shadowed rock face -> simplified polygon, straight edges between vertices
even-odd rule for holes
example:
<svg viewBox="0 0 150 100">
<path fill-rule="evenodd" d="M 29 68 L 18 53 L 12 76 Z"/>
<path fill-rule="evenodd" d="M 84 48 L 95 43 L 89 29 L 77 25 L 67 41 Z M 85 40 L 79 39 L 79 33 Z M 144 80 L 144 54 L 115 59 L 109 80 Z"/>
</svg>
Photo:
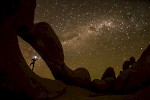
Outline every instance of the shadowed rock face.
<svg viewBox="0 0 150 100">
<path fill-rule="evenodd" d="M 97 79 L 93 80 L 91 84 L 92 90 L 93 90 L 99 93 L 103 93 L 107 94 L 108 93 L 112 93 L 112 91 L 113 85 L 116 79 L 116 76 L 113 68 L 112 67 L 108 67 L 105 71 L 103 75 L 102 76 L 101 80 Z"/>
<path fill-rule="evenodd" d="M 103 94 L 108 93 L 110 86 L 110 84 L 103 80 L 95 79 L 94 79 L 91 84 L 91 86 L 92 88 L 90 89 L 98 93 L 105 93 Z"/>
<path fill-rule="evenodd" d="M 30 32 L 33 26 L 33 22 L 35 5 L 35 0 L 1 0 L 0 3 L 2 6 L 0 7 L 0 11 L 4 11 L 0 13 L 0 44 L 2 48 L 0 50 L 0 97 L 5 97 L 5 99 L 9 98 L 14 99 L 28 99 L 53 98 L 58 96 L 64 92 L 65 86 L 62 82 L 58 81 L 53 81 L 48 79 L 44 79 L 38 76 L 30 70 L 21 54 L 18 44 L 17 33 L 20 32 L 24 32 L 24 29 L 26 32 Z"/>
<path fill-rule="evenodd" d="M 148 89 L 144 89 L 150 86 L 150 44 L 148 47 L 143 53 L 137 62 L 132 65 L 131 67 L 120 73 L 120 75 L 115 79 L 113 70 L 110 68 L 109 68 L 105 71 L 103 77 L 102 75 L 102 80 L 100 80 L 96 79 L 92 81 L 92 86 L 95 91 L 97 91 L 101 93 L 105 93 L 105 91 L 109 90 L 109 86 L 112 85 L 112 92 L 110 93 L 123 94 L 129 94 L 134 93 L 143 89 L 147 91 L 149 91 Z"/>
<path fill-rule="evenodd" d="M 15 14 L 17 13 L 17 7 L 14 9 L 16 10 L 11 10 L 12 5 L 8 8 L 9 9 L 5 8 L 5 11 L 9 13 L 10 11 L 10 15 L 0 14 L 3 16 L 6 16 L 4 17 L 3 17 L 3 21 L 1 21 L 0 26 L 0 43 L 2 47 L 0 50 L 0 61 L 1 59 L 0 66 L 0 71 L 2 75 L 0 77 L 0 87 L 2 91 L 1 91 L 0 95 L 3 95 L 3 93 L 6 93 L 7 96 L 7 90 L 9 95 L 14 92 L 14 97 L 15 97 L 22 92 L 23 93 L 22 96 L 22 97 L 26 95 L 23 92 L 27 92 L 27 90 L 29 94 L 26 94 L 29 96 L 34 94 L 35 93 L 36 93 L 29 84 L 25 77 L 23 72 L 19 66 L 19 60 L 20 60 L 19 56 L 21 55 L 18 44 L 16 29 L 13 27 L 15 27 L 14 24 L 16 18 Z M 15 6 L 18 6 L 18 3 L 22 2 L 19 0 L 18 1 L 16 0 L 13 5 Z M 5 0 L 9 2 L 6 3 L 4 1 L 4 4 L 8 5 L 11 5 L 12 1 Z M 31 88 L 31 92 L 28 91 L 29 88 Z M 4 5 L 2 6 L 5 7 Z M 7 7 L 9 6 L 5 6 Z M 4 91 L 6 92 L 3 92 Z"/>
<path fill-rule="evenodd" d="M 112 67 L 108 67 L 105 71 L 103 75 L 102 76 L 101 80 L 105 80 L 106 78 L 111 77 L 115 79 L 116 79 L 116 77 L 114 69 Z"/>
<path fill-rule="evenodd" d="M 66 86 L 63 82 L 59 81 L 53 81 L 49 79 L 45 79 L 40 77 L 31 71 L 27 65 L 21 53 L 18 45 L 17 34 L 34 47 L 43 58 L 46 62 L 51 70 L 54 76 L 57 80 L 61 80 L 69 84 L 84 87 L 88 87 L 89 85 L 95 86 L 98 92 L 100 91 L 105 92 L 110 86 L 111 79 L 115 77 L 113 70 L 111 69 L 110 74 L 104 75 L 105 77 L 100 80 L 94 80 L 91 85 L 90 83 L 91 81 L 89 73 L 85 68 L 79 68 L 75 70 L 71 70 L 64 62 L 64 58 L 63 51 L 61 44 L 58 38 L 55 33 L 47 23 L 42 22 L 34 25 L 33 23 L 35 4 L 35 0 L 0 0 L 0 12 L 1 10 L 0 19 L 0 43 L 1 47 L 0 52 L 0 98 L 5 97 L 5 99 L 11 98 L 12 99 L 26 99 L 24 100 L 33 99 L 52 99 L 57 97 L 61 95 L 65 92 Z M 135 92 L 148 86 L 150 86 L 150 45 L 143 53 L 139 60 L 130 68 L 124 71 L 118 76 L 114 86 L 114 90 L 118 93 L 127 94 Z M 137 93 L 134 95 L 136 99 L 140 95 L 145 98 L 145 92 L 149 98 L 149 88 L 142 90 L 144 92 Z M 78 89 L 77 92 L 81 90 L 83 89 Z M 69 92 L 72 91 L 71 87 Z"/>
<path fill-rule="evenodd" d="M 53 30 L 50 26 L 50 25 L 44 22 L 42 22 L 34 25 L 33 31 L 29 34 L 24 34 L 22 33 L 18 35 L 20 36 L 32 46 L 41 56 L 45 61 L 52 72 L 53 76 L 54 74 L 55 79 L 64 81 L 66 83 L 75 85 L 85 87 L 87 87 L 91 81 L 91 79 L 89 73 L 86 69 L 82 68 L 79 68 L 73 71 L 69 67 L 68 68 L 64 62 L 64 56 L 62 46 L 57 36 Z"/>
<path fill-rule="evenodd" d="M 114 88 L 117 92 L 118 93 L 127 94 L 135 92 L 150 85 L 150 46 L 148 46 L 148 47 L 143 53 L 137 62 L 130 68 L 124 71 L 118 76 L 114 86 Z"/>
<path fill-rule="evenodd" d="M 22 38 L 33 46 L 43 58 L 46 62 L 51 70 L 54 76 L 57 80 L 61 80 L 67 83 L 82 86 L 87 86 L 88 83 L 90 83 L 90 76 L 87 70 L 83 68 L 80 68 L 74 71 L 68 68 L 64 63 L 64 57 L 62 47 L 60 42 L 58 38 L 54 32 L 51 28 L 47 23 L 39 23 L 34 25 L 33 23 L 35 6 L 35 0 L 5 0 L 8 2 L 6 2 L 2 0 L 2 2 L 0 2 L 7 6 L 4 12 L 8 12 L 9 13 L 4 13 L 0 15 L 1 20 L 0 25 L 0 43 L 3 48 L 0 51 L 0 70 L 1 74 L 0 79 L 0 89 L 1 89 L 0 93 L 3 95 L 10 95 L 11 93 L 15 93 L 14 94 L 12 98 L 25 98 L 23 97 L 32 98 L 53 98 L 58 96 L 63 93 L 65 89 L 65 85 L 60 81 L 53 81 L 48 79 L 44 79 L 40 77 L 31 71 L 27 65 L 21 53 L 18 45 L 17 34 L 22 37 Z M 17 96 L 21 93 L 21 97 Z M 3 94 L 3 91 L 7 91 L 5 92 Z M 13 5 L 10 7 L 8 6 Z M 0 9 L 1 10 L 3 11 L 3 9 Z"/>
</svg>

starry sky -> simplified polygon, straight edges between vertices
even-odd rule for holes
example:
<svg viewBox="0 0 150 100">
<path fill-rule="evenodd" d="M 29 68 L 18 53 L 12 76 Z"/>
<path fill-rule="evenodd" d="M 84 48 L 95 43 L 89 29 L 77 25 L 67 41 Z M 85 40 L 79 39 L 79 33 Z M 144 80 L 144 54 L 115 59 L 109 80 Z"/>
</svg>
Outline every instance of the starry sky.
<svg viewBox="0 0 150 100">
<path fill-rule="evenodd" d="M 150 43 L 150 2 L 145 0 L 133 0 L 122 2 L 118 0 L 37 0 L 37 6 L 35 12 L 35 18 L 34 22 L 46 22 L 50 24 L 56 33 L 60 40 L 62 44 L 64 51 L 65 58 L 65 62 L 71 69 L 75 69 L 81 67 L 86 68 L 90 73 L 92 79 L 100 79 L 107 67 L 113 67 L 117 76 L 119 73 L 121 69 L 122 71 L 122 66 L 123 62 L 133 56 L 138 59 L 142 53 Z M 25 59 L 29 65 L 33 56 L 38 56 L 38 60 L 37 60 L 35 65 L 34 72 L 43 77 L 54 79 L 50 71 L 45 63 L 42 59 L 31 46 L 18 37 L 21 50 Z"/>
</svg>

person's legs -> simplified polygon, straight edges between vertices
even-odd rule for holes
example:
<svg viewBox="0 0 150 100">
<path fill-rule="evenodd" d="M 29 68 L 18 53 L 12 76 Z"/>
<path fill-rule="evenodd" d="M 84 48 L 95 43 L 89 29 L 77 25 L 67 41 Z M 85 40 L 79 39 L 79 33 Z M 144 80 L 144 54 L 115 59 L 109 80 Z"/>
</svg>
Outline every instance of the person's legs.
<svg viewBox="0 0 150 100">
<path fill-rule="evenodd" d="M 32 71 L 34 68 L 34 63 L 31 64 L 33 64 Z"/>
<path fill-rule="evenodd" d="M 31 62 L 30 67 L 32 64 Z"/>
</svg>

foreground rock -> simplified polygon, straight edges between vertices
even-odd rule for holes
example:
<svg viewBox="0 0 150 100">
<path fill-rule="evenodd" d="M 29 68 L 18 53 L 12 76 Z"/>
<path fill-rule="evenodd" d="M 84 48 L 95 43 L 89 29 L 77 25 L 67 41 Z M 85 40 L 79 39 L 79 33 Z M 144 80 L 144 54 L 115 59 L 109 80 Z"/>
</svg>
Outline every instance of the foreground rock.
<svg viewBox="0 0 150 100">
<path fill-rule="evenodd" d="M 111 100 L 109 99 L 116 100 L 136 100 L 134 99 L 140 100 L 150 98 L 149 94 L 150 90 L 150 50 L 150 46 L 146 49 L 140 58 L 135 65 L 120 74 L 115 83 L 114 88 L 117 92 L 117 93 L 128 94 L 128 95 L 112 95 L 98 96 L 102 94 L 93 94 L 98 97 L 90 97 L 93 93 L 85 89 L 73 86 L 72 84 L 80 86 L 89 86 L 90 80 L 90 76 L 87 70 L 83 68 L 80 68 L 73 71 L 66 66 L 64 62 L 63 51 L 60 43 L 57 37 L 53 31 L 48 24 L 44 23 L 40 23 L 33 25 L 34 12 L 35 4 L 35 0 L 1 0 L 0 3 L 2 5 L 0 9 L 1 13 L 0 20 L 0 44 L 2 48 L 0 50 L 0 99 L 21 99 L 19 100 L 26 99 L 24 100 L 33 99 L 50 99 L 50 100 L 55 98 L 59 100 L 75 100 L 79 99 L 84 100 L 95 100 L 100 99 Z M 19 49 L 17 37 L 18 33 L 22 38 L 30 43 L 38 52 L 44 59 L 51 69 L 53 74 L 56 79 L 65 81 L 66 83 L 70 83 L 71 85 L 66 85 L 61 81 L 54 81 L 49 79 L 45 79 L 40 77 L 31 71 L 29 67 L 26 63 Z M 104 92 L 108 85 L 104 82 L 111 80 L 111 77 L 105 77 L 102 83 L 97 80 L 94 81 L 100 86 L 103 86 L 100 88 Z M 34 27 L 33 31 L 32 33 L 31 30 Z M 132 94 L 129 95 L 129 93 L 134 93 Z M 105 89 L 102 88 L 105 87 Z"/>
<path fill-rule="evenodd" d="M 105 71 L 103 75 L 102 76 L 101 80 L 105 80 L 107 78 L 111 77 L 115 79 L 116 79 L 116 77 L 114 69 L 112 67 L 108 67 Z"/>
<path fill-rule="evenodd" d="M 64 81 L 66 83 L 83 87 L 88 87 L 91 81 L 90 75 L 88 71 L 84 68 L 79 68 L 73 71 L 68 67 L 67 66 L 64 62 L 64 56 L 62 46 L 58 38 L 53 30 L 50 26 L 50 25 L 44 22 L 42 22 L 34 25 L 33 32 L 29 33 L 31 34 L 27 33 L 23 34 L 24 32 L 18 34 L 18 35 L 30 44 L 41 56 L 45 61 L 52 72 L 52 73 L 55 78 L 55 79 Z"/>
<path fill-rule="evenodd" d="M 112 67 L 108 67 L 105 71 L 103 75 L 102 76 L 101 80 L 97 79 L 93 80 L 91 84 L 92 89 L 90 89 L 98 93 L 109 94 L 107 93 L 112 93 L 113 92 L 112 88 L 113 90 L 113 86 L 116 79 L 116 76 L 113 68 Z"/>
<path fill-rule="evenodd" d="M 33 22 L 35 5 L 35 0 L 1 0 L 0 3 L 2 6 L 0 7 L 0 11 L 2 11 L 0 15 L 0 44 L 2 48 L 0 50 L 0 97 L 4 99 L 21 99 L 19 100 L 26 99 L 24 100 L 33 99 L 43 99 L 47 98 L 51 99 L 57 97 L 62 94 L 65 90 L 65 86 L 63 82 L 59 81 L 55 81 L 47 79 L 44 79 L 40 77 L 31 71 L 27 65 L 23 57 L 19 48 L 17 36 L 18 31 L 19 32 L 23 32 L 24 30 L 29 33 L 33 26 Z"/>
<path fill-rule="evenodd" d="M 126 94 L 132 93 L 142 89 L 150 85 L 150 46 L 148 46 L 148 47 L 143 53 L 138 61 L 130 68 L 124 71 L 118 76 L 114 86 L 114 88 L 117 93 Z"/>
</svg>

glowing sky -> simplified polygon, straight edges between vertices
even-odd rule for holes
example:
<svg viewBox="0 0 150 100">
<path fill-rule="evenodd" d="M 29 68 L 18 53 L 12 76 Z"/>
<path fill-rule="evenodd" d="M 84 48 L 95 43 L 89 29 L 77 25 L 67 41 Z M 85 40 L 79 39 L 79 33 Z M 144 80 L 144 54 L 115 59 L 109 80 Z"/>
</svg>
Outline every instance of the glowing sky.
<svg viewBox="0 0 150 100">
<path fill-rule="evenodd" d="M 62 44 L 64 51 L 66 64 L 72 69 L 75 69 L 79 67 L 83 67 L 89 70 L 92 79 L 96 78 L 100 78 L 106 68 L 110 66 L 114 68 L 117 75 L 120 71 L 122 67 L 123 62 L 133 56 L 138 59 L 143 51 L 150 43 L 150 2 L 142 2 L 137 0 L 133 0 L 133 2 L 118 2 L 115 0 L 55 0 L 37 0 L 37 6 L 35 14 L 35 23 L 43 21 L 49 23 L 52 27 L 58 36 Z M 35 72 L 42 77 L 53 78 L 49 70 L 46 65 L 36 52 L 24 42 L 19 38 L 19 43 L 24 56 L 29 65 L 33 56 L 37 55 L 39 58 L 35 65 Z"/>
</svg>

